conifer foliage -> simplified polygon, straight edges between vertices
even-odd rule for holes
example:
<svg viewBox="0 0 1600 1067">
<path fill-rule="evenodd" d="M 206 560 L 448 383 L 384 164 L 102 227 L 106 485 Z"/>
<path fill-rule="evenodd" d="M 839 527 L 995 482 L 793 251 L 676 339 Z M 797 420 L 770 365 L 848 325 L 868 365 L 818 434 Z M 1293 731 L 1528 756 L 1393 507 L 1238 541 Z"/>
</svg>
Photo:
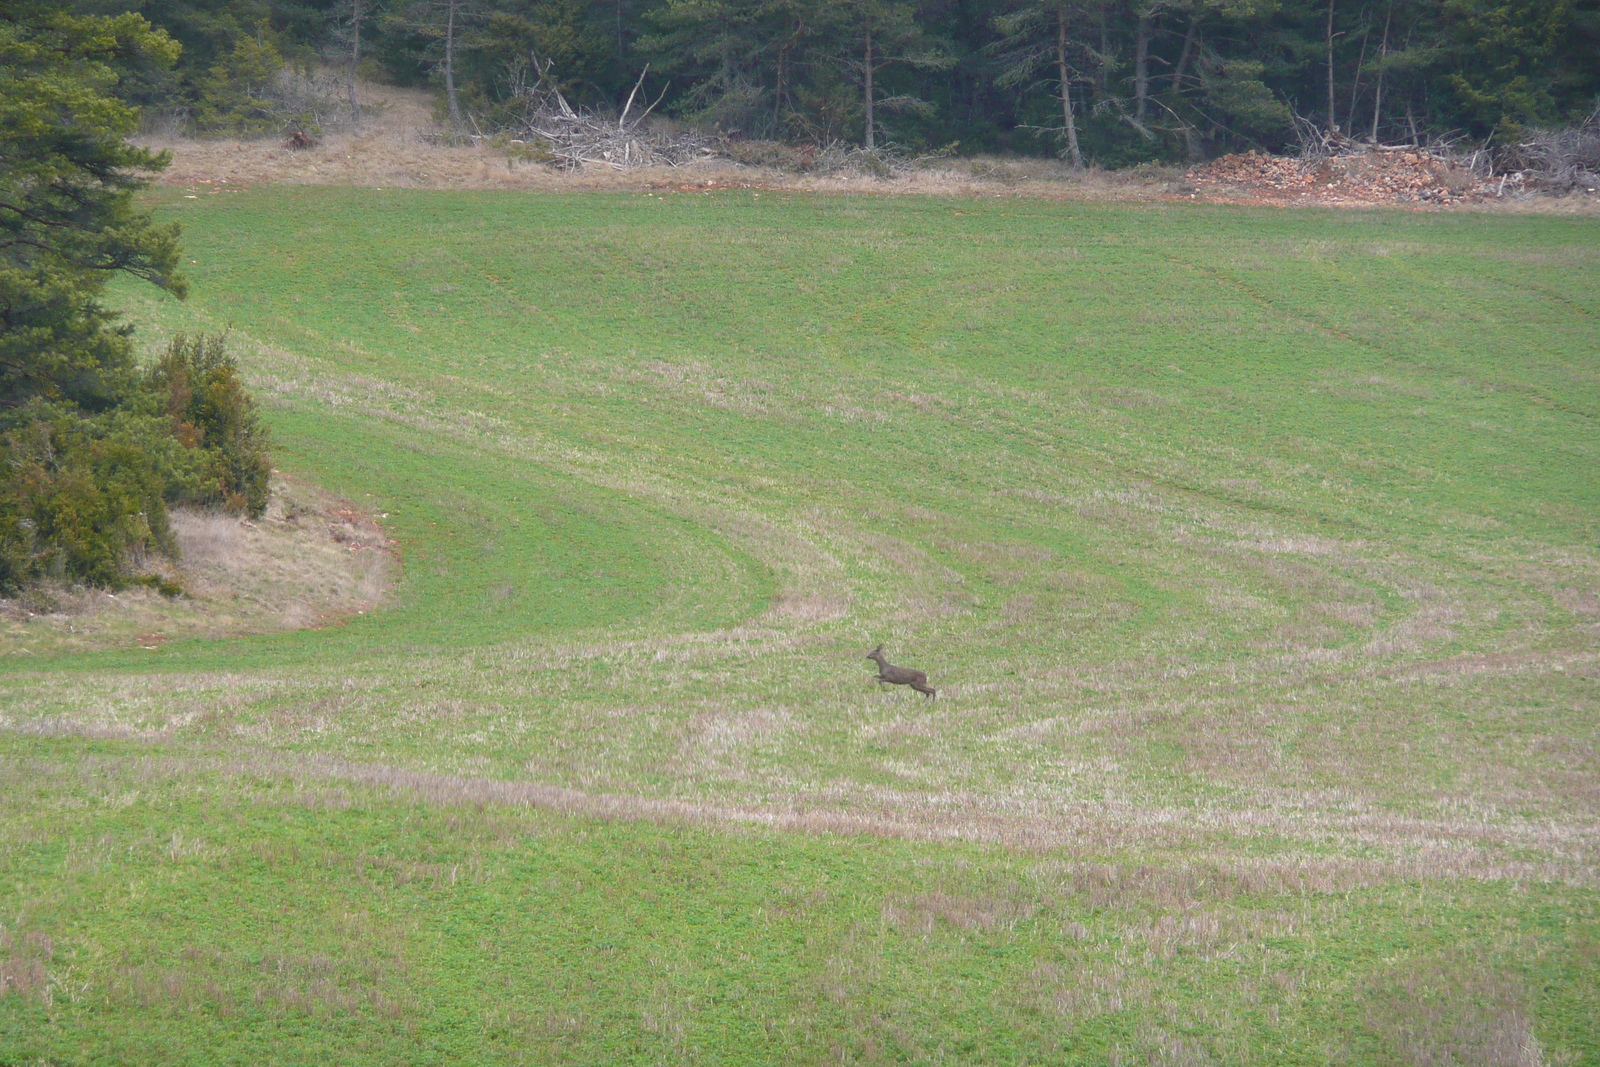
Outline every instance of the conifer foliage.
<svg viewBox="0 0 1600 1067">
<path fill-rule="evenodd" d="M 187 286 L 178 268 L 178 227 L 157 225 L 133 203 L 133 192 L 145 184 L 141 176 L 166 166 L 166 157 L 128 144 L 125 137 L 137 129 L 136 110 L 114 96 L 119 67 L 143 61 L 167 66 L 176 59 L 177 46 L 138 15 L 103 17 L 70 15 L 61 5 L 24 1 L 0 13 L 0 409 L 12 409 L 34 398 L 65 401 L 92 410 L 111 406 L 131 362 L 126 334 L 98 302 L 107 279 L 116 272 L 133 274 L 181 296 Z"/>
<path fill-rule="evenodd" d="M 644 93 L 667 95 L 660 110 L 739 138 L 872 145 L 888 140 L 906 147 L 1058 154 L 1075 162 L 1115 166 L 1149 160 L 1183 161 L 1233 150 L 1293 148 L 1311 132 L 1390 143 L 1443 137 L 1506 146 L 1532 129 L 1581 123 L 1600 103 L 1600 0 L 597 0 L 211 0 L 142 0 L 139 10 L 185 47 L 163 94 L 138 81 L 142 99 L 187 114 L 198 128 L 244 128 L 275 55 L 291 65 L 321 62 L 440 91 L 442 112 L 457 129 L 489 132 L 504 115 L 524 72 L 537 70 L 575 104 L 616 109 L 648 67 Z"/>
<path fill-rule="evenodd" d="M 265 511 L 271 467 L 266 452 L 266 432 L 241 381 L 235 359 L 227 352 L 224 337 L 200 334 L 190 337 L 180 334 L 173 339 L 165 356 L 152 368 L 145 383 L 169 419 L 171 433 L 184 450 L 185 461 L 175 464 L 167 480 L 167 497 L 172 501 L 217 506 L 254 517 Z"/>
<path fill-rule="evenodd" d="M 143 70 L 171 67 L 179 51 L 172 39 L 137 15 L 78 15 L 63 3 L 23 1 L 0 10 L 0 592 L 11 592 L 40 578 L 116 586 L 145 553 L 174 551 L 165 506 L 176 501 L 213 504 L 259 515 L 266 501 L 265 438 L 231 361 L 217 339 L 178 340 L 155 370 L 142 374 L 134 362 L 128 326 L 102 304 L 104 287 L 118 273 L 144 279 L 181 298 L 188 287 L 179 269 L 178 227 L 159 224 L 132 199 L 149 174 L 167 165 L 166 156 L 128 144 L 138 113 L 116 94 L 120 83 Z"/>
</svg>

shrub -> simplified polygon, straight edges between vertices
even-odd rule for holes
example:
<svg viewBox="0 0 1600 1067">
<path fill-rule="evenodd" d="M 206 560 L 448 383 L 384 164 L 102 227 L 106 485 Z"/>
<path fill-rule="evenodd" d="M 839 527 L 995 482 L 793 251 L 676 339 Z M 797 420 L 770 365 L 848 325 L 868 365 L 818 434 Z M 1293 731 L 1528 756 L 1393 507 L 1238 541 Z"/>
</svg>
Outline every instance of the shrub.
<svg viewBox="0 0 1600 1067">
<path fill-rule="evenodd" d="M 39 401 L 0 414 L 0 590 L 10 594 L 41 578 L 120 588 L 128 583 L 129 565 L 146 553 L 177 554 L 165 511 L 168 503 L 208 505 L 255 517 L 266 509 L 270 471 L 265 432 L 221 336 L 175 337 L 164 356 L 115 410 L 93 413 L 68 403 Z"/>
<path fill-rule="evenodd" d="M 169 421 L 172 436 L 188 453 L 168 469 L 168 501 L 223 507 L 230 511 L 258 518 L 266 508 L 271 468 L 267 453 L 267 435 L 240 380 L 236 362 L 227 354 L 225 337 L 200 334 L 189 337 L 179 334 L 147 376 L 147 385 Z"/>
<path fill-rule="evenodd" d="M 195 122 L 200 129 L 209 132 L 245 135 L 275 132 L 279 127 L 275 104 L 271 97 L 272 83 L 284 66 L 283 58 L 270 40 L 243 35 L 238 39 L 232 52 L 224 57 L 199 80 Z"/>
<path fill-rule="evenodd" d="M 132 199 L 149 174 L 165 168 L 169 157 L 125 142 L 138 125 L 137 113 L 106 93 L 135 65 L 170 68 L 180 49 L 138 15 L 76 15 L 54 1 L 9 6 L 0 29 L 0 234 L 0 414 L 0 590 L 11 592 L 42 578 L 118 587 L 146 551 L 176 552 L 164 505 L 190 499 L 257 516 L 265 508 L 268 470 L 264 434 L 220 338 L 178 339 L 155 370 L 142 376 L 134 363 L 126 326 L 100 303 L 108 279 L 119 272 L 147 280 L 180 297 L 184 294 L 175 224 L 158 225 Z M 242 40 L 205 83 L 219 124 L 242 127 L 260 120 L 262 89 L 280 74 L 283 62 L 264 35 Z"/>
<path fill-rule="evenodd" d="M 167 481 L 161 469 L 172 462 L 174 449 L 159 447 L 166 435 L 158 420 L 124 411 L 92 416 L 41 404 L 16 419 L 3 437 L 6 466 L 0 478 L 0 591 L 13 592 L 38 579 L 72 580 L 118 588 L 124 584 L 123 567 L 128 558 L 150 551 L 175 552 L 164 503 Z"/>
<path fill-rule="evenodd" d="M 133 584 L 149 588 L 170 599 L 174 599 L 184 594 L 183 587 L 180 583 L 158 574 L 145 574 L 133 579 Z"/>
<path fill-rule="evenodd" d="M 291 68 L 263 26 L 256 36 L 240 36 L 231 52 L 227 53 L 198 80 L 193 115 L 194 127 L 199 133 L 222 136 L 261 137 L 296 129 L 314 137 L 320 130 L 320 114 L 332 104 L 329 82 L 305 69 Z"/>
</svg>

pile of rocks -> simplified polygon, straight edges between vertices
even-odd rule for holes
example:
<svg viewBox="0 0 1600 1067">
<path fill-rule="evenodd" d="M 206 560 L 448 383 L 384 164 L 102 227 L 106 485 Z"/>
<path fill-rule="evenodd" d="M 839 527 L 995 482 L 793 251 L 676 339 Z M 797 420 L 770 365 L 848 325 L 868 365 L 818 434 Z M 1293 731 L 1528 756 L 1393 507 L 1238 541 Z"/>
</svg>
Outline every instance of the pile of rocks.
<svg viewBox="0 0 1600 1067">
<path fill-rule="evenodd" d="M 1229 187 L 1250 190 L 1304 191 L 1311 188 L 1313 180 L 1300 159 L 1269 155 L 1253 151 L 1241 154 L 1230 154 L 1189 170 L 1185 178 L 1198 186 Z"/>
<path fill-rule="evenodd" d="M 1198 189 L 1226 197 L 1230 192 L 1256 197 L 1352 203 L 1452 202 L 1504 193 L 1505 181 L 1482 182 L 1470 168 L 1453 159 L 1414 148 L 1354 147 L 1340 154 L 1318 159 L 1275 156 L 1256 152 L 1228 155 L 1189 170 L 1186 179 Z"/>
</svg>

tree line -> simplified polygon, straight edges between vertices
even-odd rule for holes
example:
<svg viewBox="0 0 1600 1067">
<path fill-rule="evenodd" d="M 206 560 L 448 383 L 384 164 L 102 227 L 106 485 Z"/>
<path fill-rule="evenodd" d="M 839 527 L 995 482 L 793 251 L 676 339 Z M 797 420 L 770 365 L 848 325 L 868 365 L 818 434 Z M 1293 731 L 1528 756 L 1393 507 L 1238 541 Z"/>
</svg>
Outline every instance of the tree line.
<svg viewBox="0 0 1600 1067">
<path fill-rule="evenodd" d="M 1600 0 L 591 0 L 132 0 L 131 6 L 183 47 L 176 66 L 134 88 L 139 103 L 188 109 L 201 125 L 222 130 L 276 64 L 317 63 L 350 76 L 349 107 L 359 110 L 353 74 L 438 89 L 443 117 L 458 128 L 488 130 L 504 122 L 517 88 L 539 67 L 576 103 L 617 106 L 644 71 L 646 93 L 666 96 L 660 112 L 744 138 L 874 146 L 888 141 L 918 149 L 1047 154 L 1114 167 L 1149 160 L 1182 161 L 1249 147 L 1277 152 L 1315 135 L 1392 142 L 1458 137 L 1491 144 L 1512 140 L 1528 129 L 1577 122 L 1595 110 L 1600 89 Z"/>
</svg>

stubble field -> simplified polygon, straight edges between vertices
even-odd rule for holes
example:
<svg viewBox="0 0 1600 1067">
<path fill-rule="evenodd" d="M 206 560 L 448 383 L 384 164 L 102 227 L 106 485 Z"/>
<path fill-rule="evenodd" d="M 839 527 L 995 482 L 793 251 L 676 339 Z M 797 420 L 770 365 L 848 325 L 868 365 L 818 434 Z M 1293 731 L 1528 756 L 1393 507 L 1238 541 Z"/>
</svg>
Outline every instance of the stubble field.
<svg viewBox="0 0 1600 1067">
<path fill-rule="evenodd" d="M 42 637 L 0 661 L 0 1062 L 301 1063 L 1600 1063 L 1600 294 L 1597 220 L 728 192 L 554 194 L 265 187 L 160 196 L 161 215 L 184 223 L 195 295 L 182 306 L 130 287 L 118 293 L 153 350 L 170 331 L 230 328 L 289 475 L 361 506 L 397 544 L 399 581 L 382 609 L 319 629 L 80 652 Z M 929 671 L 939 701 L 876 688 L 865 652 L 882 640 L 892 661 Z"/>
</svg>

